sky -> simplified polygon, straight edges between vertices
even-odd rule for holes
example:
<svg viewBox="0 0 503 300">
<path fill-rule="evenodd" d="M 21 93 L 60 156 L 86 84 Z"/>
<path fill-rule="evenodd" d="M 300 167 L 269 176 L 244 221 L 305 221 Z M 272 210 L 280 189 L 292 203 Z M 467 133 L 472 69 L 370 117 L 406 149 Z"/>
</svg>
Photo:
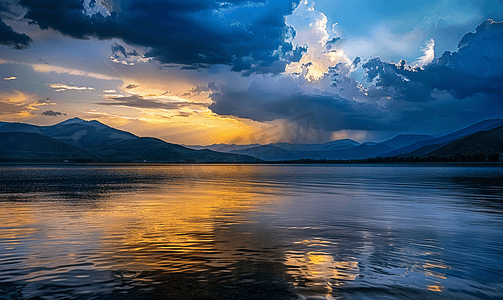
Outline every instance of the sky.
<svg viewBox="0 0 503 300">
<path fill-rule="evenodd" d="M 279 142 L 316 143 L 348 138 L 358 141 L 381 141 L 397 135 L 411 133 L 439 135 L 489 118 L 503 118 L 503 1 L 440 0 L 350 1 L 334 0 L 298 1 L 276 0 L 188 0 L 0 0 L 0 121 L 50 125 L 75 117 L 99 122 L 142 136 L 156 137 L 168 142 L 188 145 L 222 143 L 246 144 Z"/>
</svg>

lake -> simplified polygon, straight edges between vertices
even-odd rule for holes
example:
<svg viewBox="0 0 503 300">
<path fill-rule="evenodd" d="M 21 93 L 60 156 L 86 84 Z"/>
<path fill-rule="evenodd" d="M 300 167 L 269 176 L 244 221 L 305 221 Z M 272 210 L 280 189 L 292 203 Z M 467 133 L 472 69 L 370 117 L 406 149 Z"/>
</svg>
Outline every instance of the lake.
<svg viewBox="0 0 503 300">
<path fill-rule="evenodd" d="M 60 166 L 0 166 L 0 299 L 503 299 L 503 168 L 496 166 L 352 165 L 230 165 Z"/>
</svg>

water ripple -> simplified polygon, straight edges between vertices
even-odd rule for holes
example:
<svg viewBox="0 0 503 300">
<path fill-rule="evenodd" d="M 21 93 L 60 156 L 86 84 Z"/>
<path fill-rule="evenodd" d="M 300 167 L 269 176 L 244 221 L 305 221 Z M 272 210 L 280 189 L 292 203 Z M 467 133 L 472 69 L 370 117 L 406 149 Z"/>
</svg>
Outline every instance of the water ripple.
<svg viewBox="0 0 503 300">
<path fill-rule="evenodd" d="M 467 299 L 503 297 L 503 170 L 499 168 L 440 166 L 333 166 L 172 165 L 168 166 L 52 166 L 0 167 L 0 295 L 6 299 L 161 299 L 168 298 L 179 299 Z"/>
</svg>

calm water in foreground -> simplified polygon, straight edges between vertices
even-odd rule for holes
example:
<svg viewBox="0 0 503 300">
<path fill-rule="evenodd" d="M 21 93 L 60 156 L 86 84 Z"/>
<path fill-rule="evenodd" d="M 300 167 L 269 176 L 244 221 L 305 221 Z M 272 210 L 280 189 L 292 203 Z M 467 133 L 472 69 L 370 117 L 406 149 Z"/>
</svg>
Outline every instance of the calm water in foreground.
<svg viewBox="0 0 503 300">
<path fill-rule="evenodd" d="M 503 299 L 503 168 L 467 166 L 406 166 L 324 165 L 320 166 L 226 165 L 172 165 L 162 166 L 0 166 L 0 299 L 360 299 Z"/>
</svg>

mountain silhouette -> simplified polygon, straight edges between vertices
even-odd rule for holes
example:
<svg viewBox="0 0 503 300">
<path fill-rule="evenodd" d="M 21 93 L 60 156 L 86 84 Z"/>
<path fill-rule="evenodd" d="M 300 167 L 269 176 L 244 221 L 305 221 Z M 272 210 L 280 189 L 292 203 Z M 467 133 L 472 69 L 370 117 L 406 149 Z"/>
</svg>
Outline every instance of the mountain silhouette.
<svg viewBox="0 0 503 300">
<path fill-rule="evenodd" d="M 260 162 L 260 159 L 244 155 L 222 153 L 209 150 L 194 150 L 179 145 L 171 144 L 155 138 L 142 138 L 128 132 L 116 129 L 96 121 L 86 121 L 79 118 L 73 118 L 51 126 L 42 126 L 20 123 L 12 123 L 4 122 L 0 124 L 0 159 L 9 161 L 18 159 L 39 161 L 61 159 L 70 161 L 115 162 L 183 162 L 187 161 L 194 162 Z"/>
<path fill-rule="evenodd" d="M 139 137 L 131 133 L 108 126 L 95 120 L 86 121 L 76 117 L 51 126 L 43 126 L 21 123 L 0 122 L 0 161 L 61 161 L 106 162 L 251 162 L 311 159 L 346 160 L 356 159 L 396 157 L 423 157 L 427 156 L 446 157 L 461 155 L 502 153 L 502 142 L 503 120 L 497 119 L 482 121 L 467 127 L 439 137 L 412 134 L 398 135 L 391 139 L 378 143 L 373 142 L 359 143 L 349 139 L 338 140 L 320 144 L 301 144 L 275 143 L 264 145 L 235 145 L 219 144 L 207 146 L 184 146 L 165 142 L 157 138 Z M 220 152 L 205 148 L 219 149 Z"/>
<path fill-rule="evenodd" d="M 503 126 L 503 119 L 492 119 L 490 120 L 485 120 L 445 135 L 440 137 L 419 141 L 410 145 L 394 150 L 384 154 L 383 157 L 394 156 L 398 155 L 405 156 L 422 156 L 427 154 L 435 150 L 440 148 L 450 142 L 463 137 L 483 130 L 487 130 Z"/>
<path fill-rule="evenodd" d="M 475 155 L 480 153 L 485 154 L 497 153 L 502 155 L 503 151 L 503 125 L 497 128 L 484 131 L 480 131 L 447 144 L 436 150 L 428 153 L 429 156 L 448 157 L 459 155 Z"/>
<path fill-rule="evenodd" d="M 150 138 L 144 137 L 124 141 L 94 149 L 95 153 L 99 153 L 100 156 L 106 159 L 128 160 L 139 161 L 176 162 L 184 161 L 188 159 L 201 162 L 258 162 L 258 159 L 250 156 L 216 152 L 211 150 L 192 150 L 180 145 L 168 143 L 156 138 Z"/>
<path fill-rule="evenodd" d="M 417 142 L 418 142 L 435 138 L 434 136 L 428 135 L 405 134 L 400 134 L 389 140 L 380 143 L 394 149 L 397 149 L 408 146 Z"/>
<path fill-rule="evenodd" d="M 55 139 L 37 133 L 29 132 L 0 132 L 0 158 L 27 159 L 59 159 L 63 160 L 74 159 L 90 159 L 97 157 L 83 150 Z"/>
</svg>

